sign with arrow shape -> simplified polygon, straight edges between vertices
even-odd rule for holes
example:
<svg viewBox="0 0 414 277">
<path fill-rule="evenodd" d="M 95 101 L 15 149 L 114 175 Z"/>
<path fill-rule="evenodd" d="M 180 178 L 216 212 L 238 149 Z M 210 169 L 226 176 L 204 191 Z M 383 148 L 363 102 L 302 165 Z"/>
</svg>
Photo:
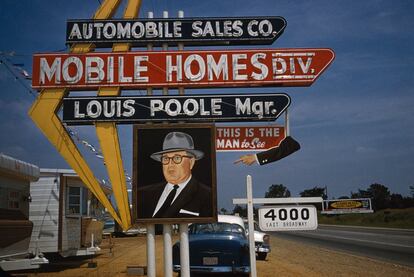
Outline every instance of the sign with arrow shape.
<svg viewBox="0 0 414 277">
<path fill-rule="evenodd" d="M 77 43 L 93 43 L 98 47 L 111 47 L 113 43 L 130 43 L 134 46 L 145 46 L 150 43 L 157 47 L 165 43 L 172 45 L 183 43 L 187 45 L 265 45 L 272 44 L 283 32 L 286 26 L 286 20 L 282 17 L 276 16 L 260 17 L 244 17 L 204 18 L 138 19 L 96 20 L 70 20 L 67 22 L 66 43 L 70 45 Z"/>
<path fill-rule="evenodd" d="M 72 125 L 77 125 L 92 124 L 95 122 L 115 122 L 123 124 L 128 124 L 140 122 L 186 121 L 201 122 L 252 121 L 274 121 L 283 113 L 290 104 L 290 97 L 286 94 L 259 94 L 235 95 L 221 95 L 216 95 L 169 96 L 113 97 L 76 97 L 64 98 L 63 103 L 63 122 Z"/>
<path fill-rule="evenodd" d="M 55 88 L 65 88 L 71 90 L 93 90 L 104 87 L 120 87 L 124 89 L 142 89 L 150 87 L 157 88 L 175 88 L 179 87 L 194 88 L 229 87 L 286 86 L 309 86 L 318 78 L 334 59 L 334 52 L 330 49 L 240 49 L 238 50 L 219 50 L 161 51 L 139 51 L 133 52 L 111 53 L 61 54 L 63 53 L 36 54 L 33 58 L 33 72 L 32 85 L 34 89 Z"/>
</svg>

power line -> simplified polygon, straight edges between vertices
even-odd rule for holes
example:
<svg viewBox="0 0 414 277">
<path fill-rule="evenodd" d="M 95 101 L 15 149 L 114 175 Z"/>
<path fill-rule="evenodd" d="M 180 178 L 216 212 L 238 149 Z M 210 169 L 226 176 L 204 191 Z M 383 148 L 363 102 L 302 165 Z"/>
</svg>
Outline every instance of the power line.
<svg viewBox="0 0 414 277">
<path fill-rule="evenodd" d="M 26 82 L 22 79 L 21 74 L 24 74 L 25 76 L 25 81 L 28 76 L 27 72 L 22 69 L 19 70 L 21 70 L 20 74 L 16 73 L 14 69 L 15 67 L 14 65 L 7 57 L 3 52 L 0 52 L 0 54 L 3 58 L 0 59 L 0 65 L 2 65 L 3 64 L 8 71 L 14 76 L 15 80 L 19 82 L 33 97 L 36 97 L 36 95 L 32 89 L 28 86 Z M 15 54 L 11 54 L 12 56 Z M 27 73 L 27 77 L 26 75 Z"/>
<path fill-rule="evenodd" d="M 32 54 L 24 53 L 17 53 L 14 51 L 6 52 L 0 51 L 0 65 L 5 65 L 5 67 L 9 72 L 11 74 L 14 76 L 15 80 L 19 82 L 25 89 L 30 94 L 34 97 L 36 98 L 36 91 L 35 91 L 27 84 L 26 80 L 31 79 L 31 78 L 27 72 L 27 71 L 22 68 L 23 64 L 19 64 L 15 63 L 8 58 L 11 57 L 19 57 L 32 56 Z M 67 50 L 67 46 L 66 48 L 60 49 L 53 51 L 54 52 L 63 52 Z M 17 67 L 19 69 L 19 73 L 15 72 Z"/>
</svg>

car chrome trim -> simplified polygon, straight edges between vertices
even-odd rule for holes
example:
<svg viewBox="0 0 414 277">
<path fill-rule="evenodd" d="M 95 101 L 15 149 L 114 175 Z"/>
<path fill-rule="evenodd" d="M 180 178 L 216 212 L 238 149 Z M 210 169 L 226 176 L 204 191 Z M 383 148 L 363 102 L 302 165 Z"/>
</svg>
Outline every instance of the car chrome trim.
<svg viewBox="0 0 414 277">
<path fill-rule="evenodd" d="M 255 250 L 257 251 L 256 252 L 264 253 L 268 253 L 271 252 L 269 248 L 259 248 Z"/>
</svg>

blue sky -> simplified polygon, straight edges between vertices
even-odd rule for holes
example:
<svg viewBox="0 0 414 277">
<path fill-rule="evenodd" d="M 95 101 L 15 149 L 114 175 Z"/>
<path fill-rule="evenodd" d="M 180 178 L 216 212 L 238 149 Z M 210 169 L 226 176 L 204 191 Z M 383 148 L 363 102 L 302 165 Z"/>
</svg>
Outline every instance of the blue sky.
<svg viewBox="0 0 414 277">
<path fill-rule="evenodd" d="M 278 48 L 297 48 L 301 47 L 332 48 L 336 54 L 335 61 L 310 88 L 284 88 L 228 89 L 195 91 L 187 90 L 186 93 L 216 93 L 285 92 L 291 96 L 290 119 L 291 135 L 300 142 L 302 149 L 288 158 L 265 166 L 237 166 L 232 163 L 241 153 L 221 153 L 217 155 L 218 206 L 232 209 L 231 199 L 245 195 L 245 176 L 250 173 L 253 177 L 254 197 L 262 197 L 271 184 L 284 184 L 295 195 L 304 190 L 316 186 L 328 186 L 329 197 L 338 197 L 368 186 L 373 183 L 380 183 L 389 187 L 392 192 L 409 195 L 409 186 L 414 184 L 414 49 L 414 1 L 283 1 L 271 0 L 247 1 L 243 0 L 229 1 L 175 1 L 153 0 L 143 2 L 139 17 L 145 17 L 148 11 L 154 11 L 155 17 L 160 17 L 163 10 L 168 10 L 171 17 L 175 17 L 178 10 L 183 10 L 186 17 L 265 16 L 283 16 L 287 21 L 285 32 L 273 45 L 259 47 Z M 33 53 L 66 51 L 65 43 L 66 19 L 89 19 L 100 4 L 98 0 L 55 1 L 37 0 L 2 0 L 0 4 L 0 51 L 4 54 L 16 53 L 5 57 L 12 63 L 23 63 L 26 71 L 31 72 L 31 57 Z M 35 164 L 41 167 L 69 167 L 32 122 L 26 113 L 35 97 L 29 93 L 30 83 L 21 84 L 2 63 L 0 64 L 0 152 Z M 119 131 L 124 162 L 128 171 L 132 173 L 132 126 L 120 126 Z M 80 145 L 80 149 L 99 178 L 106 178 L 104 165 L 92 152 Z M 74 127 L 81 138 L 98 147 L 94 127 Z"/>
</svg>

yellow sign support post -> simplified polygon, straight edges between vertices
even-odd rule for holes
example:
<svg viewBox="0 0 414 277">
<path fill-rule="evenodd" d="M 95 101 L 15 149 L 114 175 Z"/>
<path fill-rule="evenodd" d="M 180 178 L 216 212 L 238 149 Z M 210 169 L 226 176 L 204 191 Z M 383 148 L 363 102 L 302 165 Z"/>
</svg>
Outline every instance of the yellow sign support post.
<svg viewBox="0 0 414 277">
<path fill-rule="evenodd" d="M 119 214 L 117 213 L 111 203 L 105 195 L 97 179 L 90 168 L 59 118 L 56 114 L 61 106 L 63 98 L 69 93 L 68 89 L 43 89 L 29 111 L 29 115 L 38 127 L 55 147 L 62 156 L 75 171 L 86 185 L 104 206 L 115 220 L 121 225 L 124 230 L 128 229 L 131 225 L 130 209 L 129 204 L 124 170 L 119 143 L 117 129 L 115 123 L 96 123 L 96 130 L 98 138 L 100 142 L 108 173 L 111 182 L 118 208 Z M 105 0 L 96 12 L 93 19 L 107 19 L 112 17 L 121 2 L 120 0 Z M 129 0 L 124 14 L 124 18 L 133 18 L 137 16 L 141 4 L 141 0 Z M 94 50 L 94 44 L 77 44 L 72 47 L 70 53 L 86 53 Z M 114 88 L 99 89 L 98 96 L 115 96 L 120 94 L 120 87 Z M 113 52 L 128 51 L 130 48 L 129 44 L 115 44 L 113 48 Z"/>
<path fill-rule="evenodd" d="M 106 122 L 95 123 L 97 134 L 101 147 L 108 173 L 113 189 L 119 212 L 124 230 L 128 229 L 131 225 L 131 218 L 124 170 L 119 143 L 118 133 L 117 131 L 116 124 L 112 122 L 104 123 Z M 141 0 L 130 0 L 126 8 L 124 15 L 124 19 L 131 19 L 136 17 L 138 13 L 141 4 Z M 115 88 L 101 88 L 98 93 L 99 96 L 119 96 L 121 92 L 120 86 Z M 112 47 L 113 52 L 125 52 L 130 50 L 130 45 L 127 43 L 123 44 L 114 44 L 113 49 Z"/>
</svg>

